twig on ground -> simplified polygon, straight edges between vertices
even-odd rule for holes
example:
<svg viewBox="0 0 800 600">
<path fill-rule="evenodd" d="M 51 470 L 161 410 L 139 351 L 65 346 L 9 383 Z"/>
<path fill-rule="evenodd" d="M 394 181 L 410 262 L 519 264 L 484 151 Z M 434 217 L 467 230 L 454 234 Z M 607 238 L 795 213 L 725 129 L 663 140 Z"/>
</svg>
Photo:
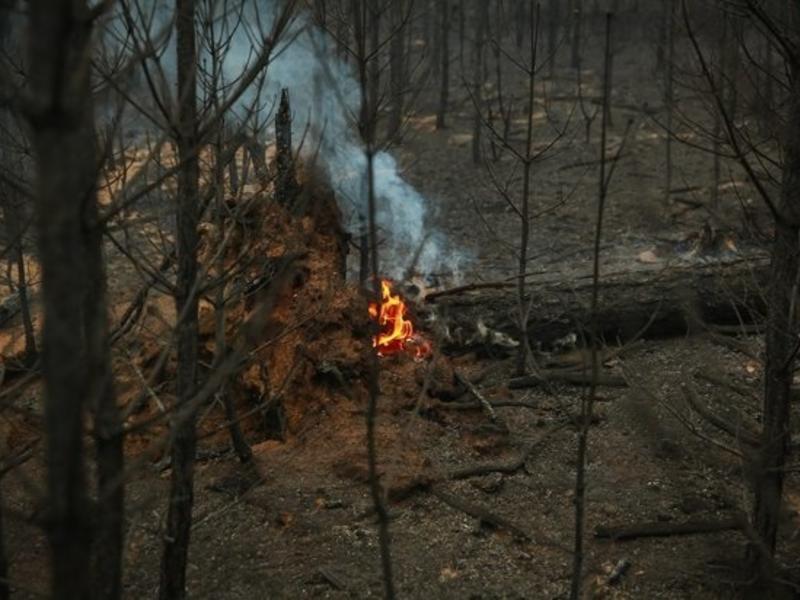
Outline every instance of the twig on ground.
<svg viewBox="0 0 800 600">
<path fill-rule="evenodd" d="M 492 405 L 468 379 L 457 372 L 455 372 L 455 377 L 457 381 L 467 389 L 467 390 L 480 404 L 493 423 L 497 422 L 497 416 Z"/>
</svg>

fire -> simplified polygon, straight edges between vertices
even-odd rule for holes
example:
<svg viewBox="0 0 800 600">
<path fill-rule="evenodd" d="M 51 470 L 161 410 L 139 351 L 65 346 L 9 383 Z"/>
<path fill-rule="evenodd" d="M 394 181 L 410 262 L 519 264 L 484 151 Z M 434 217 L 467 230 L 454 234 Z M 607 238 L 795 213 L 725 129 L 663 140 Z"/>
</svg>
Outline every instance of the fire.
<svg viewBox="0 0 800 600">
<path fill-rule="evenodd" d="M 377 350 L 379 356 L 386 356 L 402 352 L 409 352 L 417 359 L 421 359 L 430 354 L 431 350 L 430 343 L 415 331 L 408 314 L 407 306 L 401 297 L 393 292 L 391 281 L 384 279 L 381 283 L 381 302 L 380 307 L 375 303 L 369 303 L 369 315 L 379 323 L 380 331 L 373 341 L 373 345 Z"/>
</svg>

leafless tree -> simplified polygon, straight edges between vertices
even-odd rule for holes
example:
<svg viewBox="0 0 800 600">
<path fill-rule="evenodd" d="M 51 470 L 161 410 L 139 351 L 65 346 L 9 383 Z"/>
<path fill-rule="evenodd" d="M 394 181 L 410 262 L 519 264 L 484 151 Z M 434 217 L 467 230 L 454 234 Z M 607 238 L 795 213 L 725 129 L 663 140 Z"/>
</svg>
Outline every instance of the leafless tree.
<svg viewBox="0 0 800 600">
<path fill-rule="evenodd" d="M 48 530 L 52 554 L 52 593 L 56 598 L 86 598 L 91 590 L 90 565 L 93 533 L 100 545 L 96 576 L 97 590 L 108 597 L 119 597 L 120 583 L 122 488 L 116 481 L 122 456 L 109 357 L 104 275 L 96 190 L 98 156 L 95 133 L 89 58 L 91 54 L 93 25 L 107 5 L 92 7 L 81 1 L 56 6 L 45 0 L 30 3 L 28 38 L 30 67 L 30 93 L 27 114 L 38 171 L 35 194 L 43 284 L 42 299 L 45 321 L 42 340 L 48 443 Z M 95 531 L 87 492 L 83 442 L 83 421 L 88 408 L 95 411 L 101 517 Z"/>
<path fill-rule="evenodd" d="M 751 143 L 746 129 L 739 126 L 735 118 L 735 103 L 725 94 L 719 78 L 714 72 L 694 30 L 689 6 L 683 1 L 683 17 L 697 61 L 721 121 L 725 143 L 748 177 L 773 219 L 775 233 L 770 245 L 771 263 L 767 297 L 766 342 L 763 413 L 760 445 L 747 460 L 753 495 L 752 527 L 754 532 L 749 556 L 758 588 L 764 591 L 772 589 L 777 574 L 774 557 L 783 497 L 786 459 L 790 441 L 790 392 L 798 346 L 797 341 L 798 327 L 795 311 L 796 283 L 800 265 L 800 210 L 800 100 L 800 55 L 798 51 L 800 14 L 793 4 L 783 21 L 771 7 L 759 2 L 746 0 L 742 6 L 756 31 L 767 39 L 783 57 L 786 76 L 787 101 L 784 116 L 785 126 L 777 141 L 781 157 L 778 189 L 771 189 L 760 174 L 761 165 L 772 162 L 761 149 Z"/>
</svg>

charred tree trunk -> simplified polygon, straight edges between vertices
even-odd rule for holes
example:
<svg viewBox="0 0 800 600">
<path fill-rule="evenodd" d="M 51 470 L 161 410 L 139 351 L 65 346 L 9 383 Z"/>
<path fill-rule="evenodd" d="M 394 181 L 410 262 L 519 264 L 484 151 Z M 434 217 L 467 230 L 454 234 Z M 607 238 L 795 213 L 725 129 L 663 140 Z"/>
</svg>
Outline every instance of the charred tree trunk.
<svg viewBox="0 0 800 600">
<path fill-rule="evenodd" d="M 31 317 L 24 252 L 24 207 L 18 193 L 0 181 L 0 198 L 9 246 L 8 250 L 10 265 L 15 265 L 17 273 L 16 292 L 18 296 L 25 338 L 25 347 L 23 361 L 25 365 L 30 365 L 36 360 L 37 348 L 34 329 Z M 1 0 L 0 5 L 0 52 L 10 56 L 13 52 L 9 39 L 11 32 L 11 11 L 15 3 L 5 0 Z M 0 166 L 7 169 L 12 169 L 15 162 L 22 171 L 22 161 L 11 155 L 5 142 L 0 142 Z M 12 118 L 7 110 L 3 109 L 0 112 L 0 123 L 5 131 L 10 131 L 12 126 Z M 10 74 L 0 72 L 0 76 L 10 85 Z"/>
<path fill-rule="evenodd" d="M 473 52 L 473 101 L 475 105 L 475 114 L 473 126 L 472 157 L 474 164 L 480 164 L 482 159 L 482 151 L 483 107 L 483 90 L 485 78 L 484 65 L 484 56 L 486 29 L 489 19 L 489 3 L 484 0 L 478 0 L 474 15 L 474 24 L 475 38 Z"/>
<path fill-rule="evenodd" d="M 4 518 L 2 502 L 2 497 L 0 497 L 0 600 L 10 600 L 10 595 L 11 591 L 9 583 L 9 563 L 5 543 L 5 535 Z M 6 0 L 0 0 L 0 48 L 4 53 L 7 49 L 7 37 L 10 32 L 10 12 L 13 8 L 13 3 Z M 7 159 L 5 145 L 0 146 L 0 166 L 7 164 Z M 4 110 L 0 118 L 7 118 Z M 20 278 L 24 275 L 24 262 Z M 26 338 L 26 355 L 28 352 L 28 344 Z M 0 77 L 7 75 L 0 70 Z M 10 236 L 10 243 L 14 243 L 14 238 Z M 23 284 L 21 280 L 18 285 L 23 289 Z M 5 216 L 7 222 L 9 217 Z"/>
<path fill-rule="evenodd" d="M 404 48 L 405 22 L 403 2 L 395 1 L 390 5 L 392 28 L 392 38 L 390 42 L 390 74 L 391 108 L 388 121 L 388 138 L 392 140 L 396 139 L 402 126 L 404 106 L 405 79 Z"/>
<path fill-rule="evenodd" d="M 275 119 L 276 139 L 276 198 L 278 202 L 288 209 L 293 209 L 298 190 L 295 169 L 292 141 L 292 118 L 288 90 L 284 88 L 281 93 L 280 105 Z"/>
<path fill-rule="evenodd" d="M 775 551 L 785 475 L 784 469 L 791 436 L 790 424 L 791 388 L 797 351 L 798 322 L 795 287 L 800 267 L 800 124 L 800 69 L 795 63 L 790 74 L 792 91 L 789 120 L 784 145 L 783 175 L 779 218 L 776 224 L 775 237 L 772 245 L 766 340 L 765 390 L 763 416 L 762 442 L 754 490 L 754 527 L 764 547 L 751 550 L 751 558 L 761 583 L 766 585 L 772 581 L 774 566 L 772 557 Z"/>
<path fill-rule="evenodd" d="M 96 310 L 102 300 L 90 297 L 98 292 L 96 265 L 100 262 L 97 225 L 91 217 L 96 209 L 97 154 L 90 77 L 92 18 L 90 7 L 82 0 L 55 5 L 47 0 L 33 0 L 29 5 L 29 26 L 28 33 L 31 101 L 27 113 L 38 170 L 35 189 L 45 322 L 42 340 L 42 366 L 45 389 L 45 424 L 47 435 L 48 504 L 46 525 L 51 551 L 52 576 L 51 595 L 55 598 L 83 599 L 91 596 L 90 568 L 92 533 L 92 516 L 87 495 L 83 440 L 83 422 L 90 400 L 106 390 L 107 375 L 93 373 L 91 367 L 97 362 L 96 345 L 104 333 L 96 329 L 106 314 L 87 314 L 87 310 Z M 116 568 L 110 565 L 106 581 L 113 589 Z M 105 516 L 100 519 L 101 539 L 105 531 Z M 110 505 L 101 502 L 101 511 Z"/>
<path fill-rule="evenodd" d="M 669 201 L 672 182 L 673 163 L 672 156 L 672 149 L 674 101 L 674 77 L 675 43 L 674 39 L 675 31 L 675 12 L 676 4 L 675 0 L 664 0 L 668 3 L 666 28 L 667 36 L 667 56 L 665 82 L 665 105 L 667 113 L 666 117 L 665 162 L 665 202 Z"/>
<path fill-rule="evenodd" d="M 743 18 L 734 14 L 728 14 L 724 17 L 729 20 L 728 27 L 728 35 L 726 36 L 725 55 L 724 54 L 726 79 L 725 86 L 725 103 L 727 115 L 731 122 L 735 122 L 737 114 L 739 101 L 738 96 L 737 77 L 740 66 L 740 56 L 739 47 L 743 42 Z"/>
<path fill-rule="evenodd" d="M 722 128 L 722 117 L 719 110 L 714 110 L 714 121 L 712 134 L 713 138 L 713 182 L 711 202 L 714 210 L 719 210 L 719 190 L 721 174 Z M 722 18 L 719 25 L 720 29 L 718 37 L 717 49 L 718 49 L 717 63 L 714 75 L 716 88 L 723 94 L 726 86 L 725 61 L 724 59 L 727 42 L 727 18 Z"/>
<path fill-rule="evenodd" d="M 226 317 L 227 281 L 225 275 L 225 262 L 226 254 L 223 250 L 226 238 L 225 178 L 225 160 L 234 161 L 230 158 L 225 159 L 228 134 L 223 120 L 216 127 L 213 172 L 216 236 L 215 243 L 217 250 L 214 260 L 214 275 L 218 282 L 214 295 L 215 344 L 212 372 L 220 368 L 229 349 L 226 338 Z M 276 119 L 277 171 L 277 185 L 282 187 L 277 199 L 290 198 L 289 205 L 293 202 L 297 189 L 296 185 L 292 149 L 291 112 L 288 99 L 288 91 L 284 89 L 281 96 L 281 104 Z M 227 380 L 223 380 L 215 396 L 222 403 L 233 448 L 241 463 L 248 463 L 252 457 L 252 451 L 244 436 L 233 400 L 225 389 Z M 224 49 L 219 45 L 213 28 L 215 24 L 212 20 L 206 25 L 210 30 L 206 37 L 212 64 L 211 100 L 216 114 L 220 113 L 220 90 Z M 327 14 L 323 3 L 318 9 L 317 18 L 324 25 Z"/>
<path fill-rule="evenodd" d="M 100 598 L 119 598 L 121 593 L 124 505 L 124 462 L 122 422 L 114 387 L 109 329 L 105 264 L 102 251 L 102 231 L 96 202 L 87 206 L 87 247 L 88 292 L 85 305 L 85 338 L 87 346 L 87 366 L 92 376 L 88 399 L 94 415 L 93 435 L 96 453 L 98 489 L 96 529 L 93 551 L 95 583 L 94 592 Z"/>
<path fill-rule="evenodd" d="M 571 65 L 574 69 L 580 68 L 581 60 L 581 50 L 583 31 L 582 33 L 583 23 L 583 0 L 575 0 L 574 11 L 571 16 L 572 20 L 572 27 Z"/>
<path fill-rule="evenodd" d="M 164 547 L 161 562 L 159 597 L 163 600 L 180 600 L 185 598 L 186 563 L 190 539 L 193 498 L 194 468 L 196 448 L 196 407 L 192 405 L 192 398 L 195 391 L 198 350 L 198 303 L 196 291 L 197 271 L 199 172 L 197 129 L 196 82 L 195 0 L 176 0 L 178 116 L 177 141 L 179 165 L 177 192 L 177 272 L 175 301 L 178 318 L 177 346 L 176 405 L 171 426 L 172 431 L 171 460 L 172 475 Z"/>
<path fill-rule="evenodd" d="M 530 61 L 528 74 L 528 89 L 526 110 L 527 116 L 525 158 L 523 169 L 523 187 L 520 208 L 520 245 L 518 265 L 517 293 L 520 343 L 517 359 L 516 371 L 520 375 L 526 372 L 530 346 L 528 335 L 528 324 L 530 308 L 527 297 L 527 289 L 525 276 L 528 268 L 528 256 L 530 240 L 530 201 L 534 159 L 533 138 L 534 129 L 533 118 L 535 93 L 539 11 L 534 6 L 534 0 L 531 0 L 531 10 L 536 16 L 535 21 L 531 18 L 530 29 Z"/>
<path fill-rule="evenodd" d="M 554 77 L 555 72 L 557 48 L 558 48 L 558 36 L 560 17 L 561 0 L 550 0 L 548 8 L 548 72 L 551 79 Z"/>
<path fill-rule="evenodd" d="M 446 128 L 446 118 L 449 101 L 450 69 L 450 46 L 449 42 L 450 34 L 450 0 L 440 2 L 440 10 L 439 19 L 441 42 L 441 77 L 439 99 L 436 122 L 436 128 L 439 130 Z"/>
<path fill-rule="evenodd" d="M 458 9 L 458 13 L 459 21 L 458 26 L 459 48 L 459 66 L 462 74 L 464 73 L 465 63 L 464 57 L 465 55 L 466 19 L 466 4 L 467 0 L 459 0 Z"/>
<path fill-rule="evenodd" d="M 648 273 L 636 272 L 605 275 L 600 289 L 599 336 L 607 340 L 629 340 L 644 331 L 649 338 L 704 333 L 705 327 L 738 325 L 741 317 L 747 324 L 760 320 L 766 309 L 762 291 L 767 285 L 766 261 L 761 257 L 728 265 L 708 265 L 656 270 Z M 448 343 L 454 348 L 466 348 L 483 342 L 475 338 L 475 323 L 482 321 L 488 328 L 518 337 L 518 290 L 515 276 L 500 285 L 464 287 L 459 293 L 445 293 L 431 295 L 428 301 L 436 305 L 438 317 L 447 325 L 451 338 Z M 568 334 L 587 330 L 590 322 L 589 306 L 592 290 L 585 277 L 571 280 L 539 278 L 528 284 L 528 300 L 533 307 L 527 325 L 529 339 L 545 347 Z"/>
<path fill-rule="evenodd" d="M 16 293 L 18 297 L 25 339 L 25 346 L 23 360 L 23 364 L 27 366 L 32 365 L 35 361 L 38 353 L 34 327 L 31 315 L 27 276 L 24 254 L 24 240 L 25 234 L 22 215 L 23 207 L 17 193 L 7 186 L 0 183 L 0 197 L 2 197 L 2 208 L 6 232 L 9 242 L 9 259 L 16 272 Z M 8 165 L 13 159 L 0 150 L 0 161 Z"/>
<path fill-rule="evenodd" d="M 526 3 L 522 1 L 516 1 L 515 22 L 515 40 L 517 48 L 521 49 L 524 41 L 524 37 L 526 30 Z M 497 25 L 498 29 L 498 40 L 497 38 L 498 45 L 501 41 L 500 25 L 499 21 Z"/>
<path fill-rule="evenodd" d="M 656 73 L 662 72 L 665 64 L 665 55 L 667 44 L 667 32 L 670 8 L 669 5 L 673 0 L 660 0 L 660 7 L 657 26 L 656 63 L 654 69 Z"/>
<path fill-rule="evenodd" d="M 9 566 L 5 546 L 5 536 L 4 519 L 2 503 L 0 501 L 0 600 L 10 600 L 9 571 Z"/>
<path fill-rule="evenodd" d="M 238 194 L 240 187 L 240 178 L 239 167 L 237 161 L 237 155 L 239 144 L 229 129 L 227 132 L 226 141 L 230 158 L 227 166 L 228 172 L 228 179 L 230 190 L 234 196 Z"/>
<path fill-rule="evenodd" d="M 430 25 L 432 32 L 432 46 L 430 56 L 430 70 L 431 80 L 434 81 L 438 79 L 440 75 L 441 66 L 442 44 L 441 27 L 439 27 L 438 18 L 437 18 L 442 6 L 447 4 L 447 0 L 430 0 L 426 18 L 430 21 Z"/>
<path fill-rule="evenodd" d="M 380 36 L 381 18 L 381 8 L 378 2 L 368 2 L 367 7 L 368 11 L 369 51 L 371 58 L 369 62 L 369 103 L 370 117 L 373 121 L 375 127 L 377 128 L 377 120 L 380 108 L 381 92 L 380 94 L 381 68 L 381 40 Z"/>
</svg>

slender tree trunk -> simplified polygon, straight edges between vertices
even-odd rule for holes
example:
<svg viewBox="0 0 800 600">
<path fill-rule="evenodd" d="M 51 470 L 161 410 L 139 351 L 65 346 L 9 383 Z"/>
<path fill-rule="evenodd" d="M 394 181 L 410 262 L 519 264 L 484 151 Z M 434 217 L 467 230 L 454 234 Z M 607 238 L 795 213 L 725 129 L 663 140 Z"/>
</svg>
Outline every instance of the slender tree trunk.
<svg viewBox="0 0 800 600">
<path fill-rule="evenodd" d="M 429 0 L 428 5 L 427 18 L 431 21 L 430 25 L 432 32 L 432 45 L 430 57 L 431 63 L 431 80 L 435 81 L 439 78 L 441 71 L 442 40 L 441 31 L 441 27 L 439 27 L 438 18 L 442 5 L 446 5 L 448 0 Z"/>
<path fill-rule="evenodd" d="M 225 277 L 225 251 L 224 246 L 226 238 L 225 181 L 225 158 L 227 130 L 224 121 L 220 121 L 216 132 L 214 164 L 214 195 L 216 234 L 215 271 L 214 276 L 219 280 L 214 296 L 215 338 L 214 358 L 212 371 L 220 368 L 227 354 L 228 348 L 226 337 L 226 307 L 227 287 Z M 276 121 L 276 135 L 278 174 L 276 183 L 278 200 L 291 205 L 297 191 L 292 150 L 291 112 L 288 99 L 288 91 L 284 89 L 281 96 L 281 102 Z M 241 463 L 248 463 L 252 457 L 252 451 L 243 434 L 233 400 L 225 389 L 227 381 L 223 381 L 216 395 L 223 405 L 233 448 Z M 211 56 L 213 80 L 212 102 L 216 114 L 220 111 L 220 89 L 224 50 L 212 41 L 209 50 Z M 318 8 L 317 18 L 324 24 L 327 15 L 323 2 Z M 211 41 L 217 39 L 213 22 L 209 24 Z"/>
<path fill-rule="evenodd" d="M 473 126 L 472 157 L 474 164 L 480 164 L 482 159 L 482 151 L 483 105 L 483 91 L 485 76 L 484 67 L 484 54 L 486 31 L 489 18 L 489 3 L 484 0 L 477 0 L 477 5 L 474 12 L 475 30 L 475 39 L 473 51 L 473 98 L 475 105 L 475 114 Z"/>
<path fill-rule="evenodd" d="M 461 73 L 464 74 L 465 70 L 465 47 L 466 25 L 466 4 L 467 0 L 459 0 L 458 6 L 459 10 L 458 14 L 459 20 L 458 26 L 459 46 L 459 65 Z"/>
<path fill-rule="evenodd" d="M 526 27 L 526 3 L 522 1 L 518 0 L 515 4 L 515 39 L 517 49 L 522 49 Z M 502 40 L 501 24 L 498 20 L 497 26 L 498 30 L 497 35 L 497 43 L 500 44 Z M 500 9 L 500 2 L 498 2 L 498 12 Z"/>
<path fill-rule="evenodd" d="M 281 92 L 281 97 L 278 111 L 275 120 L 276 144 L 276 158 L 275 162 L 277 169 L 275 185 L 276 200 L 289 210 L 293 210 L 298 188 L 295 172 L 294 155 L 292 140 L 292 120 L 288 89 L 284 88 Z"/>
<path fill-rule="evenodd" d="M 441 76 L 439 100 L 436 123 L 436 128 L 439 130 L 446 128 L 446 119 L 449 101 L 450 69 L 450 46 L 449 42 L 450 32 L 450 0 L 442 0 L 440 4 L 440 20 L 439 24 L 441 29 Z"/>
<path fill-rule="evenodd" d="M 572 33 L 571 60 L 571 66 L 576 69 L 580 68 L 581 60 L 581 53 L 583 18 L 583 0 L 575 0 L 574 11 L 571 16 L 573 28 Z"/>
<path fill-rule="evenodd" d="M 530 61 L 528 75 L 528 83 L 526 113 L 527 120 L 526 131 L 525 160 L 523 167 L 523 186 L 520 210 L 520 247 L 518 267 L 517 296 L 519 315 L 519 326 L 520 344 L 517 359 L 516 371 L 520 376 L 527 371 L 527 362 L 530 346 L 528 335 L 528 326 L 529 310 L 526 289 L 526 274 L 528 270 L 528 255 L 530 240 L 530 201 L 534 160 L 533 143 L 534 126 L 533 120 L 535 93 L 539 16 L 538 6 L 530 0 L 532 17 L 530 24 Z"/>
<path fill-rule="evenodd" d="M 372 57 L 369 67 L 369 103 L 370 117 L 373 121 L 377 130 L 377 120 L 380 108 L 381 90 L 380 84 L 381 78 L 381 40 L 380 36 L 381 16 L 381 8 L 377 2 L 367 2 L 368 10 L 368 26 L 366 30 L 369 32 L 369 52 Z"/>
<path fill-rule="evenodd" d="M 719 210 L 719 190 L 721 173 L 722 119 L 719 110 L 715 110 L 714 114 L 713 137 L 713 182 L 711 203 L 714 210 Z M 719 26 L 720 28 L 717 47 L 718 51 L 716 71 L 714 74 L 716 80 L 715 86 L 719 92 L 723 94 L 726 87 L 725 62 L 724 58 L 725 54 L 727 31 L 727 18 L 721 18 Z"/>
<path fill-rule="evenodd" d="M 665 187 L 664 194 L 665 202 L 669 202 L 672 183 L 673 167 L 672 145 L 674 104 L 674 76 L 675 44 L 674 40 L 675 26 L 675 12 L 676 4 L 675 0 L 666 0 L 668 7 L 666 28 L 667 34 L 667 55 L 665 85 L 666 129 L 665 150 L 666 154 L 665 161 Z"/>
<path fill-rule="evenodd" d="M 195 7 L 194 0 L 176 0 L 178 119 L 177 143 L 180 166 L 177 177 L 177 274 L 175 300 L 178 318 L 177 329 L 176 407 L 171 428 L 172 439 L 171 452 L 172 476 L 164 548 L 161 561 L 160 585 L 159 594 L 161 600 L 180 600 L 185 598 L 186 566 L 190 537 L 193 501 L 194 468 L 196 448 L 196 408 L 190 404 L 196 387 L 198 340 L 198 302 L 196 293 L 199 166 L 197 155 L 198 143 L 197 137 Z"/>
<path fill-rule="evenodd" d="M 756 469 L 757 477 L 754 483 L 754 525 L 764 549 L 752 549 L 751 557 L 763 584 L 771 582 L 773 567 L 772 558 L 776 545 L 785 474 L 784 469 L 791 438 L 790 420 L 791 388 L 797 351 L 798 313 L 796 283 L 800 266 L 800 168 L 800 70 L 795 66 L 791 71 L 792 87 L 789 121 L 785 138 L 782 188 L 780 206 L 781 219 L 777 222 L 771 254 L 771 267 L 766 336 L 765 393 L 764 402 L 761 456 Z"/>
<path fill-rule="evenodd" d="M 25 339 L 24 362 L 28 366 L 35 361 L 37 354 L 37 346 L 30 308 L 24 253 L 24 207 L 18 193 L 12 190 L 6 185 L 0 182 L 0 195 L 7 236 L 9 240 L 9 259 L 15 264 L 17 273 L 17 287 Z M 11 30 L 11 13 L 15 2 L 8 0 L 0 0 L 0 51 L 11 57 L 14 52 L 9 41 Z M 11 155 L 5 142 L 0 141 L 0 165 L 10 169 L 15 163 L 21 171 L 24 166 L 19 158 Z M 0 123 L 6 131 L 10 131 L 12 126 L 11 114 L 3 108 L 0 112 Z M 0 78 L 10 78 L 6 73 L 0 73 Z M 7 86 L 12 82 L 7 81 Z"/>
<path fill-rule="evenodd" d="M 89 405 L 94 415 L 93 433 L 97 466 L 98 506 L 93 554 L 94 592 L 100 598 L 119 598 L 121 594 L 124 506 L 124 463 L 122 421 L 115 394 L 112 365 L 108 314 L 105 261 L 103 255 L 103 232 L 99 220 L 97 202 L 86 206 L 86 227 L 88 290 L 85 302 L 85 338 L 87 346 L 87 366 L 91 375 L 88 399 Z"/>
<path fill-rule="evenodd" d="M 548 7 L 548 70 L 549 76 L 552 80 L 555 74 L 556 58 L 558 44 L 558 38 L 560 15 L 561 0 L 550 0 Z"/>
<path fill-rule="evenodd" d="M 359 66 L 359 81 L 362 94 L 362 107 L 361 114 L 366 120 L 359 125 L 365 148 L 366 174 L 367 233 L 361 244 L 369 243 L 369 271 L 372 281 L 372 297 L 377 303 L 381 301 L 381 287 L 379 265 L 376 218 L 377 212 L 377 200 L 375 192 L 374 153 L 376 134 L 376 98 L 369 95 L 369 75 L 370 71 L 367 51 L 366 28 L 368 17 L 368 9 L 361 3 L 365 0 L 354 0 L 356 23 L 356 54 Z M 384 503 L 378 471 L 378 464 L 376 430 L 378 400 L 380 396 L 380 367 L 377 353 L 374 349 L 370 354 L 370 364 L 368 378 L 368 402 L 366 414 L 366 439 L 369 487 L 372 500 L 378 519 L 378 536 L 384 595 L 387 600 L 394 600 L 395 594 L 388 512 Z"/>
<path fill-rule="evenodd" d="M 607 112 L 604 108 L 601 127 L 601 150 L 598 195 L 598 205 L 594 244 L 590 334 L 591 352 L 591 381 L 587 395 L 582 399 L 578 437 L 578 443 L 575 492 L 575 530 L 570 600 L 578 600 L 581 596 L 584 568 L 584 544 L 586 509 L 586 465 L 588 450 L 588 439 L 591 426 L 599 374 L 599 317 L 600 258 L 604 213 L 608 187 L 608 181 L 606 175 Z M 611 52 L 611 35 L 612 17 L 609 12 L 606 16 L 603 104 L 610 102 L 609 92 L 609 64 Z"/>
<path fill-rule="evenodd" d="M 88 403 L 95 389 L 85 341 L 88 330 L 106 315 L 85 315 L 93 289 L 90 271 L 97 260 L 97 246 L 87 243 L 86 232 L 94 223 L 86 221 L 87 210 L 96 209 L 97 156 L 89 67 L 92 28 L 89 6 L 81 0 L 55 5 L 47 0 L 30 1 L 28 26 L 30 101 L 27 108 L 38 172 L 35 189 L 42 285 L 42 302 L 45 318 L 42 339 L 42 366 L 45 389 L 45 424 L 47 435 L 48 504 L 46 525 L 51 551 L 52 577 L 51 597 L 79 600 L 90 597 L 90 570 L 92 521 L 87 494 L 83 439 L 83 423 Z"/>
<path fill-rule="evenodd" d="M 2 502 L 0 499 L 0 600 L 10 600 L 9 571 L 9 565 L 5 545 L 5 536 L 4 519 Z"/>
<path fill-rule="evenodd" d="M 16 291 L 18 295 L 23 325 L 25 343 L 24 356 L 24 364 L 29 365 L 33 364 L 38 354 L 35 334 L 30 307 L 26 267 L 24 257 L 24 230 L 22 214 L 23 208 L 17 194 L 6 186 L 1 184 L 5 197 L 2 205 L 6 231 L 9 241 L 9 254 L 16 271 Z M 1 160 L 4 164 L 8 165 L 12 159 L 0 151 Z"/>
<path fill-rule="evenodd" d="M 725 18 L 729 20 L 728 26 L 728 35 L 726 36 L 725 61 L 726 88 L 725 101 L 726 111 L 732 122 L 735 122 L 737 114 L 739 101 L 738 96 L 737 77 L 740 66 L 739 46 L 742 42 L 743 34 L 743 21 L 741 17 L 733 14 L 728 14 Z"/>
<path fill-rule="evenodd" d="M 665 62 L 665 52 L 666 52 L 669 22 L 670 6 L 672 0 L 660 0 L 660 9 L 656 35 L 657 35 L 656 56 L 655 72 L 658 73 L 662 72 Z"/>
<path fill-rule="evenodd" d="M 405 83 L 404 78 L 405 69 L 404 62 L 404 40 L 405 32 L 403 3 L 399 1 L 391 2 L 390 11 L 392 30 L 392 38 L 390 42 L 390 74 L 391 108 L 388 123 L 388 139 L 395 140 L 401 129 L 403 120 Z"/>
<path fill-rule="evenodd" d="M 775 131 L 774 121 L 775 113 L 774 88 L 774 53 L 771 39 L 765 39 L 764 60 L 764 83 L 761 95 L 762 100 L 759 107 L 759 117 L 762 123 L 762 131 L 765 136 L 773 135 Z"/>
</svg>

